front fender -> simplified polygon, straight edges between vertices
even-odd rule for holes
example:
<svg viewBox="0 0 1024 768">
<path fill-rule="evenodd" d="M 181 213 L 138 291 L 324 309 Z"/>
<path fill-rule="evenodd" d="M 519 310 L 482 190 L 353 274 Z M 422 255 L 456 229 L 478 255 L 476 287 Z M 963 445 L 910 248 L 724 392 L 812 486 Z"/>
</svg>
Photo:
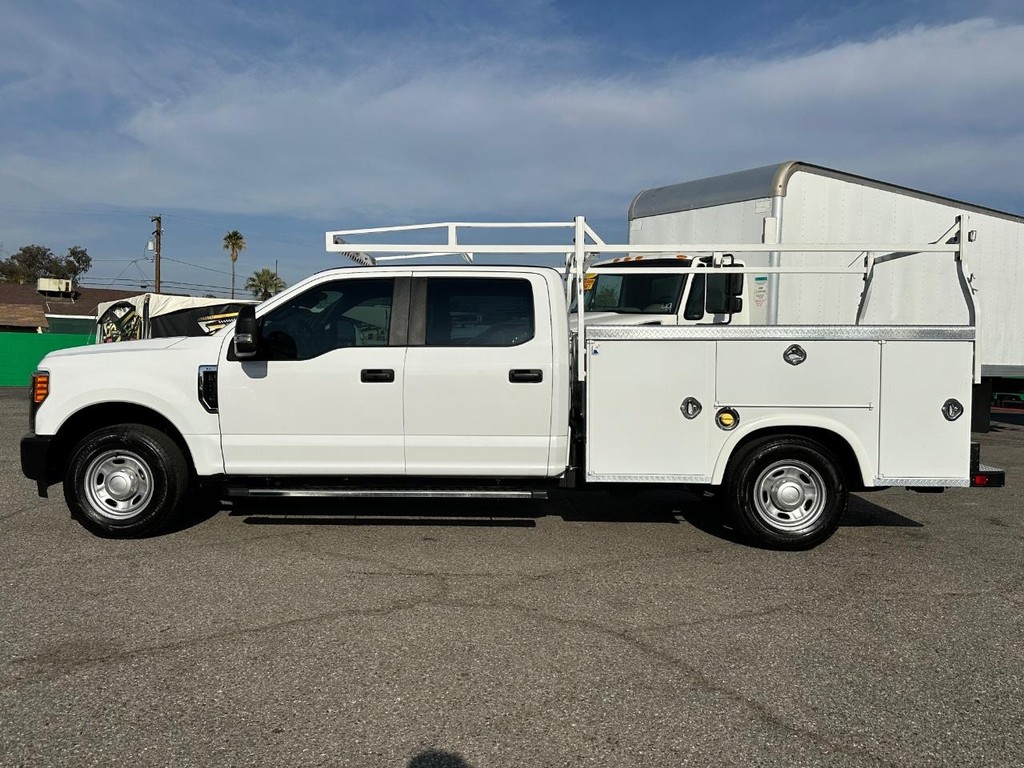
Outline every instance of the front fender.
<svg viewBox="0 0 1024 768">
<path fill-rule="evenodd" d="M 35 432 L 41 435 L 56 435 L 69 420 L 91 407 L 124 405 L 140 407 L 153 411 L 177 430 L 188 446 L 197 472 L 202 475 L 223 472 L 218 415 L 207 412 L 198 399 L 198 373 L 200 365 L 216 363 L 221 340 L 212 338 L 189 339 L 170 349 L 98 354 L 45 358 L 39 367 L 50 372 L 50 393 L 36 413 Z"/>
</svg>

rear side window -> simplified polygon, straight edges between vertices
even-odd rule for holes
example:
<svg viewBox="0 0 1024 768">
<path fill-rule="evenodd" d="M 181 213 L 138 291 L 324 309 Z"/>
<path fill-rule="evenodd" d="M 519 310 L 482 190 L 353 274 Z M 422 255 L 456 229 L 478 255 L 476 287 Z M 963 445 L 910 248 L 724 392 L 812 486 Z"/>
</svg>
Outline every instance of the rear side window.
<svg viewBox="0 0 1024 768">
<path fill-rule="evenodd" d="M 519 345 L 532 339 L 535 334 L 533 292 L 529 281 L 515 278 L 475 278 L 430 278 L 427 282 L 425 345 L 433 346 L 499 347 Z"/>
</svg>

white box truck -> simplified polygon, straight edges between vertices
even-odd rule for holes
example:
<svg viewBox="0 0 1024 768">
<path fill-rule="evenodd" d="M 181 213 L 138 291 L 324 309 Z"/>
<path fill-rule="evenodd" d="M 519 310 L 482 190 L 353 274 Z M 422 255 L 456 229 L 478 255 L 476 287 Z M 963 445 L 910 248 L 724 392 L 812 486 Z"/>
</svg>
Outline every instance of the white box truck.
<svg viewBox="0 0 1024 768">
<path fill-rule="evenodd" d="M 986 428 L 991 392 L 1024 393 L 1024 217 L 804 162 L 788 162 L 641 191 L 628 208 L 630 244 L 738 242 L 797 243 L 934 242 L 946 232 L 951 221 L 959 219 L 970 236 L 968 265 L 961 276 L 947 262 L 889 254 L 869 261 L 870 301 L 864 301 L 865 280 L 859 273 L 841 277 L 820 274 L 754 275 L 748 286 L 746 316 L 733 322 L 773 325 L 813 325 L 853 321 L 860 324 L 970 324 L 977 327 L 980 358 L 980 385 L 976 390 L 975 428 Z M 736 258 L 750 265 L 820 267 L 829 262 L 822 251 L 735 253 Z M 957 298 L 966 279 L 975 293 L 975 314 L 968 317 L 964 303 Z M 680 310 L 677 322 L 708 322 L 714 319 L 686 319 Z M 863 257 L 853 252 L 851 262 Z"/>
</svg>

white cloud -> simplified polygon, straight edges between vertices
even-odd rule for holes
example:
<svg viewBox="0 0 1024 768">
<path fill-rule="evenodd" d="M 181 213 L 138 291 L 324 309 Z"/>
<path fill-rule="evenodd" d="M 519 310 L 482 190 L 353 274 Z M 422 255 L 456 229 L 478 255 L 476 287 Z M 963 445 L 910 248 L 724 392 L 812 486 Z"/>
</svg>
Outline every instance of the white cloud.
<svg viewBox="0 0 1024 768">
<path fill-rule="evenodd" d="M 311 65 L 292 57 L 249 64 L 233 57 L 200 56 L 194 69 L 182 69 L 190 47 L 168 53 L 164 81 L 189 85 L 142 100 L 141 74 L 129 69 L 130 101 L 118 102 L 125 118 L 104 132 L 91 131 L 62 148 L 0 150 L 0 181 L 31 180 L 40 195 L 71 202 L 326 217 L 353 225 L 392 218 L 566 216 L 579 211 L 595 217 L 621 217 L 630 198 L 640 188 L 791 159 L 802 159 L 991 204 L 1018 194 L 1024 171 L 1024 56 L 1024 26 L 979 19 L 941 27 L 906 30 L 867 42 L 770 60 L 711 58 L 644 72 L 596 75 L 572 40 L 505 36 L 463 52 L 421 41 L 400 49 L 374 41 L 348 41 L 339 66 Z M 114 74 L 126 53 L 105 53 L 76 87 L 115 93 Z"/>
</svg>

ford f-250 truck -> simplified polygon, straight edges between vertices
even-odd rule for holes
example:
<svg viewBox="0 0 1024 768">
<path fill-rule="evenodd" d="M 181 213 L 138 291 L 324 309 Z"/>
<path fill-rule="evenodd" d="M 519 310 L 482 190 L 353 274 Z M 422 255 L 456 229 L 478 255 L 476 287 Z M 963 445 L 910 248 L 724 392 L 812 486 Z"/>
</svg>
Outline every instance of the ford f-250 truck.
<svg viewBox="0 0 1024 768">
<path fill-rule="evenodd" d="M 746 326 L 734 324 L 655 326 L 586 325 L 585 291 L 589 263 L 599 254 L 629 253 L 634 247 L 605 245 L 580 217 L 563 225 L 573 233 L 572 244 L 465 246 L 457 238 L 462 224 L 438 225 L 449 239 L 435 244 L 350 244 L 348 238 L 404 228 L 327 232 L 327 250 L 358 255 L 365 267 L 331 269 L 308 278 L 257 307 L 243 307 L 235 324 L 210 337 L 157 339 L 56 351 L 43 359 L 32 383 L 31 432 L 21 442 L 22 468 L 43 495 L 60 480 L 73 517 L 92 532 L 111 537 L 145 536 L 175 518 L 193 487 L 213 487 L 228 495 L 256 497 L 536 497 L 554 489 L 599 484 L 721 486 L 723 505 L 739 531 L 762 546 L 805 548 L 825 540 L 840 523 L 850 491 L 899 485 L 919 489 L 1002 484 L 1002 472 L 981 467 L 972 449 L 966 411 L 974 368 L 975 332 L 971 326 Z M 740 312 L 743 272 L 718 246 L 665 245 L 646 246 L 647 255 L 706 250 L 708 256 L 687 262 L 688 281 L 705 275 L 719 286 L 700 299 L 707 314 L 732 316 Z M 567 253 L 565 273 L 545 267 L 382 265 L 367 253 L 419 255 L 432 252 Z M 835 246 L 836 253 L 858 248 L 952 254 L 949 271 L 962 270 L 963 247 L 958 244 Z M 678 280 L 678 267 L 654 266 L 648 272 Z"/>
</svg>

